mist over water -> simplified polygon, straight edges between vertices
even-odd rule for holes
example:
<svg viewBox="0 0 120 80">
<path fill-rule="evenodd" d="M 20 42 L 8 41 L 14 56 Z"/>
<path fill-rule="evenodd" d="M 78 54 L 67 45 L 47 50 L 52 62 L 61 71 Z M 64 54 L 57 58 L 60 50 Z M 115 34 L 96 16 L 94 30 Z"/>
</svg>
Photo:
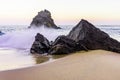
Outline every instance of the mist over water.
<svg viewBox="0 0 120 80">
<path fill-rule="evenodd" d="M 30 56 L 30 52 L 29 52 L 32 45 L 35 39 L 36 34 L 39 33 L 45 36 L 49 41 L 53 41 L 60 35 L 67 35 L 69 33 L 70 29 L 73 29 L 70 27 L 64 27 L 61 29 L 56 29 L 46 28 L 43 26 L 42 26 L 39 28 L 25 28 L 27 27 L 19 28 L 13 28 L 8 26 L 8 28 L 5 27 L 5 30 L 2 26 L 2 32 L 5 32 L 5 35 L 0 36 L 0 63 L 1 63 L 0 66 L 0 71 L 13 69 L 25 67 L 31 66 L 36 64 L 35 60 L 32 56 L 31 54 Z"/>
<path fill-rule="evenodd" d="M 10 48 L 22 50 L 29 50 L 31 47 L 35 39 L 36 34 L 39 33 L 45 36 L 49 41 L 53 41 L 60 35 L 67 35 L 73 27 L 74 26 L 59 26 L 63 29 L 57 29 L 47 28 L 43 26 L 42 26 L 38 28 L 34 27 L 32 28 L 28 28 L 25 26 L 21 28 L 19 26 L 17 29 L 17 26 L 13 28 L 12 28 L 8 26 L 8 30 L 7 32 L 7 27 L 5 27 L 5 30 L 3 27 L 1 28 L 4 33 L 5 31 L 5 35 L 0 36 L 0 47 L 3 48 Z M 119 41 L 120 41 L 120 26 L 114 27 L 116 26 L 96 26 L 107 33 L 113 38 Z"/>
<path fill-rule="evenodd" d="M 39 28 L 28 28 L 24 27 L 22 28 L 10 27 L 9 29 L 9 25 L 8 27 L 0 27 L 0 29 L 2 29 L 2 32 L 6 33 L 5 34 L 1 36 L 0 37 L 0 71 L 13 69 L 25 67 L 31 66 L 36 64 L 35 60 L 32 55 L 31 56 L 29 52 L 32 45 L 35 39 L 36 34 L 39 33 L 45 36 L 49 41 L 53 41 L 60 35 L 65 35 L 69 33 L 70 29 L 73 29 L 70 27 L 64 27 L 61 29 L 56 29 L 46 28 L 43 26 Z"/>
<path fill-rule="evenodd" d="M 70 29 L 64 29 L 66 28 L 60 29 L 56 29 L 46 28 L 43 26 L 39 28 L 33 28 L 21 30 L 20 31 L 18 30 L 10 32 L 7 32 L 5 35 L 1 36 L 0 37 L 0 47 L 8 48 L 23 49 L 30 49 L 32 45 L 33 41 L 34 42 L 36 34 L 39 33 L 45 36 L 49 41 L 53 41 L 60 35 L 65 35 L 69 33 Z"/>
</svg>

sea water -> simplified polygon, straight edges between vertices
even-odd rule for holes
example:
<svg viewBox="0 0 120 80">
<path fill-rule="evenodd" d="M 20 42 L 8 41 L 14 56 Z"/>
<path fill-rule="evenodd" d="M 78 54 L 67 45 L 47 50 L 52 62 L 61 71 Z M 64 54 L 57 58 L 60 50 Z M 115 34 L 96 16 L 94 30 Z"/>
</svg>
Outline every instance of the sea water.
<svg viewBox="0 0 120 80">
<path fill-rule="evenodd" d="M 8 25 L 4 26 L 0 26 L 0 31 L 4 32 L 5 34 L 0 36 L 0 71 L 13 69 L 25 67 L 36 65 L 34 64 L 36 63 L 34 59 L 30 53 L 31 52 L 29 52 L 32 45 L 35 39 L 35 35 L 38 33 L 40 33 L 46 37 L 49 41 L 53 41 L 60 35 L 67 35 L 73 27 L 74 26 L 69 25 L 59 26 L 63 29 L 54 29 L 46 28 L 43 26 L 39 28 L 28 28 L 28 26 L 18 25 Z M 109 34 L 111 37 L 119 41 L 120 41 L 120 26 L 118 25 L 96 25 L 96 27 L 97 27 Z"/>
</svg>

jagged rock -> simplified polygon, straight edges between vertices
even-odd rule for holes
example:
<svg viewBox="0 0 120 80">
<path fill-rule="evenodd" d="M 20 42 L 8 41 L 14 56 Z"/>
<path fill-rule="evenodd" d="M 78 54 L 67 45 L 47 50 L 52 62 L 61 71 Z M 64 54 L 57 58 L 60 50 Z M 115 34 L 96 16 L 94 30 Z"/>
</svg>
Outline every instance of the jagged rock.
<svg viewBox="0 0 120 80">
<path fill-rule="evenodd" d="M 51 17 L 51 13 L 47 10 L 42 11 L 38 12 L 38 15 L 33 18 L 33 20 L 30 25 L 29 28 L 32 27 L 37 27 L 44 26 L 50 28 L 60 29 L 60 27 L 57 27 L 54 22 L 54 21 Z"/>
<path fill-rule="evenodd" d="M 56 55 L 60 54 L 58 55 L 62 54 L 66 54 L 74 52 L 80 50 L 86 50 L 82 45 L 78 46 L 78 45 L 75 41 L 71 39 L 66 36 L 59 36 L 54 42 L 52 45 L 52 46 L 49 51 L 50 54 L 58 54 Z"/>
<path fill-rule="evenodd" d="M 64 54 L 78 51 L 83 50 L 93 50 L 100 49 L 107 50 L 120 53 L 120 43 L 118 41 L 111 38 L 110 37 L 107 33 L 106 33 L 97 28 L 93 25 L 87 21 L 82 19 L 78 24 L 77 26 L 73 28 L 67 36 L 61 36 L 56 39 L 50 52 L 53 54 Z"/>
<path fill-rule="evenodd" d="M 41 53 L 48 52 L 50 54 L 66 54 L 82 50 L 87 50 L 85 51 L 92 50 L 101 49 L 111 51 L 120 53 L 120 42 L 116 41 L 118 40 L 113 39 L 106 33 L 102 31 L 98 28 L 97 28 L 93 25 L 87 21 L 82 19 L 78 24 L 78 25 L 73 28 L 67 36 L 60 36 L 51 44 L 53 45 L 49 45 L 49 41 L 41 35 L 39 33 L 36 37 L 36 38 L 35 42 L 34 42 L 32 47 L 31 50 L 32 53 L 36 52 L 37 53 Z"/>
<path fill-rule="evenodd" d="M 30 51 L 33 55 L 35 53 L 42 54 L 47 53 L 50 47 L 49 41 L 42 35 L 39 33 L 37 33 L 36 37 L 35 35 L 35 40 L 32 46 Z"/>
<path fill-rule="evenodd" d="M 115 52 L 120 52 L 120 43 L 118 41 L 111 38 L 110 37 L 107 33 L 104 32 L 97 28 L 93 25 L 87 21 L 82 19 L 77 26 L 72 29 L 68 36 L 70 39 L 74 40 L 78 43 L 82 44 L 86 49 L 91 50 L 100 49 L 107 50 Z"/>
<path fill-rule="evenodd" d="M 59 36 L 54 42 L 51 47 L 49 51 L 50 54 L 66 54 L 74 51 L 76 44 L 74 40 L 73 42 L 73 40 L 68 38 L 65 36 Z"/>
</svg>

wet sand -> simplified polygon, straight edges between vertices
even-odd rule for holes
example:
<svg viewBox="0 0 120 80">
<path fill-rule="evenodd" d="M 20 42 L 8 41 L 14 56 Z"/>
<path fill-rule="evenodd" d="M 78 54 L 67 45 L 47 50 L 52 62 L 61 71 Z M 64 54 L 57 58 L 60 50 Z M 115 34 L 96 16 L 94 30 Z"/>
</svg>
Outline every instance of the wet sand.
<svg viewBox="0 0 120 80">
<path fill-rule="evenodd" d="M 4 71 L 0 72 L 0 80 L 120 80 L 120 54 L 115 53 L 107 51 L 99 50 L 94 50 L 96 51 L 91 51 L 82 53 L 78 53 L 72 54 L 68 56 L 57 60 L 53 62 L 41 65 L 39 65 L 32 67 L 22 69 L 18 69 L 14 70 Z"/>
</svg>

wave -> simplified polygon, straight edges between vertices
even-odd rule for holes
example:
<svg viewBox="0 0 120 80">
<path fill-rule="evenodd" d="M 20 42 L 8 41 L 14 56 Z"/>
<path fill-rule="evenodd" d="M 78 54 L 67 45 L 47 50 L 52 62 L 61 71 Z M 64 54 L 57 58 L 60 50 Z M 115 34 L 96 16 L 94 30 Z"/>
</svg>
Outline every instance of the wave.
<svg viewBox="0 0 120 80">
<path fill-rule="evenodd" d="M 16 29 L 16 28 L 15 26 L 15 31 L 13 27 L 12 29 L 14 30 L 10 31 L 6 32 L 4 35 L 0 36 L 0 46 L 1 48 L 5 48 L 9 49 L 8 48 L 18 49 L 22 50 L 21 49 L 27 50 L 28 48 L 28 51 L 31 47 L 34 41 L 36 34 L 39 33 L 45 36 L 49 41 L 53 41 L 60 35 L 67 35 L 73 27 L 71 26 L 59 26 L 63 29 L 57 29 L 47 28 L 43 26 L 42 26 L 38 28 L 32 27 L 34 28 L 29 28 L 29 29 L 25 27 L 26 28 L 21 27 L 23 28 Z M 96 26 L 107 33 L 113 38 L 118 40 L 119 42 L 120 40 L 120 27 L 110 27 L 112 26 L 108 27 L 104 27 Z"/>
<path fill-rule="evenodd" d="M 67 35 L 69 32 L 71 28 L 66 28 L 68 29 L 64 28 L 60 29 L 55 29 L 47 28 L 43 26 L 39 28 L 33 28 L 21 30 L 11 31 L 13 32 L 8 32 L 4 35 L 0 36 L 0 47 L 4 48 L 8 48 L 21 49 L 30 49 L 33 42 L 34 42 L 35 36 L 38 32 L 39 33 L 45 36 L 49 41 L 53 41 L 60 35 Z"/>
</svg>

